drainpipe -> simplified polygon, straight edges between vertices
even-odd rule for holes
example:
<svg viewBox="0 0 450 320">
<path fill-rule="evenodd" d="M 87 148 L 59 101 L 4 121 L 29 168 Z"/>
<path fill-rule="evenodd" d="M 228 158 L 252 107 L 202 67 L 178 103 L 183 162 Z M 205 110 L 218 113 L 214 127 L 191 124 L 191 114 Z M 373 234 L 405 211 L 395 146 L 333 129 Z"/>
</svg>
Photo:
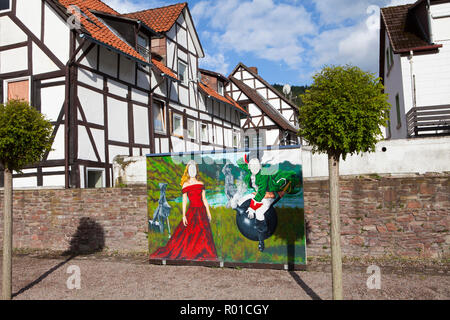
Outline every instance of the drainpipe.
<svg viewBox="0 0 450 320">
<path fill-rule="evenodd" d="M 431 5 L 430 0 L 427 0 L 427 8 L 428 20 L 429 34 L 429 38 L 430 44 L 433 44 L 434 42 L 434 38 L 432 24 L 432 20 L 433 18 L 431 12 Z"/>
<path fill-rule="evenodd" d="M 414 52 L 412 51 L 410 51 L 410 55 L 409 53 L 408 59 L 410 63 L 410 68 L 411 86 L 411 90 L 412 98 L 413 108 L 416 108 L 416 95 L 415 82 L 415 78 L 413 66 L 413 60 Z"/>
</svg>

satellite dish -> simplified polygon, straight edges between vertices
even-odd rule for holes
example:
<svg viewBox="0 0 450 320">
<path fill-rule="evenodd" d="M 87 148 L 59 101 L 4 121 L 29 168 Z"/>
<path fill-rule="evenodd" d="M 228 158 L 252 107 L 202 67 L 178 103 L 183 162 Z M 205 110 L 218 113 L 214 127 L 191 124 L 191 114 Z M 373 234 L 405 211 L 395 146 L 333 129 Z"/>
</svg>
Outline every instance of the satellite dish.
<svg viewBox="0 0 450 320">
<path fill-rule="evenodd" d="M 289 84 L 286 84 L 283 88 L 283 92 L 286 96 L 291 94 L 292 88 Z"/>
</svg>

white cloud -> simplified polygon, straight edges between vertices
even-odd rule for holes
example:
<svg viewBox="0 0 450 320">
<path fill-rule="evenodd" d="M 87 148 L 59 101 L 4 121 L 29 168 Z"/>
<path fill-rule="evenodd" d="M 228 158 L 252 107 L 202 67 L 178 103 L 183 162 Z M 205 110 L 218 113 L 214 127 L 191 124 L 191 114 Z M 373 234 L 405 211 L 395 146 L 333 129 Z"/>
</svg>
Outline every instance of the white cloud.
<svg viewBox="0 0 450 320">
<path fill-rule="evenodd" d="M 272 0 L 258 0 L 244 1 L 230 0 L 225 2 L 221 1 L 213 4 L 207 1 L 202 1 L 195 5 L 192 12 L 197 22 L 207 21 L 207 26 L 211 29 L 209 34 L 217 51 L 233 51 L 239 53 L 250 53 L 259 58 L 277 62 L 282 61 L 292 68 L 297 68 L 302 61 L 302 54 L 305 50 L 302 44 L 302 36 L 316 33 L 316 28 L 311 19 L 311 14 L 302 6 L 295 6 L 291 4 L 276 3 Z"/>
<path fill-rule="evenodd" d="M 148 9 L 155 8 L 167 5 L 166 1 L 154 0 L 101 0 L 105 3 L 120 13 L 126 13 L 135 12 Z"/>
<path fill-rule="evenodd" d="M 212 55 L 208 52 L 206 52 L 205 57 L 204 59 L 199 60 L 200 67 L 214 71 L 226 75 L 228 71 L 229 65 L 224 54 L 223 53 L 219 53 L 214 55 Z"/>
</svg>

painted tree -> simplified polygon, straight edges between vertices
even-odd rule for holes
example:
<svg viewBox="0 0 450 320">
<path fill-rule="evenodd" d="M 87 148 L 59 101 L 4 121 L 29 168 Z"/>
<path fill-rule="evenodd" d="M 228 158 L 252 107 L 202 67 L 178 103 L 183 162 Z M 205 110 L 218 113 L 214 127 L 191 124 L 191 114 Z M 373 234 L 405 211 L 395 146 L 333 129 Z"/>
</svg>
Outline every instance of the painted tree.
<svg viewBox="0 0 450 320">
<path fill-rule="evenodd" d="M 29 165 L 39 162 L 46 152 L 51 150 L 52 140 L 52 126 L 50 122 L 45 119 L 43 115 L 25 101 L 11 100 L 5 105 L 0 105 L 0 166 L 4 171 L 4 207 L 3 216 L 4 222 L 3 245 L 3 267 L 2 298 L 6 300 L 10 300 L 12 291 L 12 232 L 13 228 L 12 217 L 12 206 L 13 184 L 12 175 L 13 171 L 21 172 L 22 169 Z"/>
<path fill-rule="evenodd" d="M 299 113 L 300 130 L 299 135 L 311 145 L 314 153 L 327 153 L 329 161 L 329 184 L 330 226 L 333 279 L 333 299 L 339 300 L 343 299 L 342 280 L 342 263 L 340 237 L 339 174 L 339 164 L 341 157 L 344 161 L 348 155 L 359 154 L 375 151 L 375 146 L 382 138 L 381 128 L 386 125 L 390 108 L 387 94 L 382 93 L 384 88 L 379 78 L 372 74 L 364 72 L 358 67 L 349 65 L 345 66 L 328 66 L 313 77 L 314 82 L 307 92 L 301 96 L 302 102 Z"/>
</svg>

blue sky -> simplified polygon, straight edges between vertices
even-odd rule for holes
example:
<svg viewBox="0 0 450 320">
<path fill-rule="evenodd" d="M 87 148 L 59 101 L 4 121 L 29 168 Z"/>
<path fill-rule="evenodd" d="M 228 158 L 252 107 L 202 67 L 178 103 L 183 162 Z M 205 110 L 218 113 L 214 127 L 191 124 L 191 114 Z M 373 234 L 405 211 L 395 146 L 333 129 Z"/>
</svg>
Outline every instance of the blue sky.
<svg viewBox="0 0 450 320">
<path fill-rule="evenodd" d="M 416 2 L 413 0 L 218 0 L 193 0 L 188 2 L 200 39 L 207 56 L 199 62 L 201 67 L 223 73 L 226 77 L 239 62 L 258 67 L 260 75 L 270 83 L 298 85 L 311 84 L 313 75 L 325 65 L 337 65 L 350 64 L 358 66 L 364 70 L 378 74 L 379 36 L 379 8 Z M 125 13 L 168 5 L 184 1 L 156 0 L 102 0 L 120 12 Z"/>
</svg>

